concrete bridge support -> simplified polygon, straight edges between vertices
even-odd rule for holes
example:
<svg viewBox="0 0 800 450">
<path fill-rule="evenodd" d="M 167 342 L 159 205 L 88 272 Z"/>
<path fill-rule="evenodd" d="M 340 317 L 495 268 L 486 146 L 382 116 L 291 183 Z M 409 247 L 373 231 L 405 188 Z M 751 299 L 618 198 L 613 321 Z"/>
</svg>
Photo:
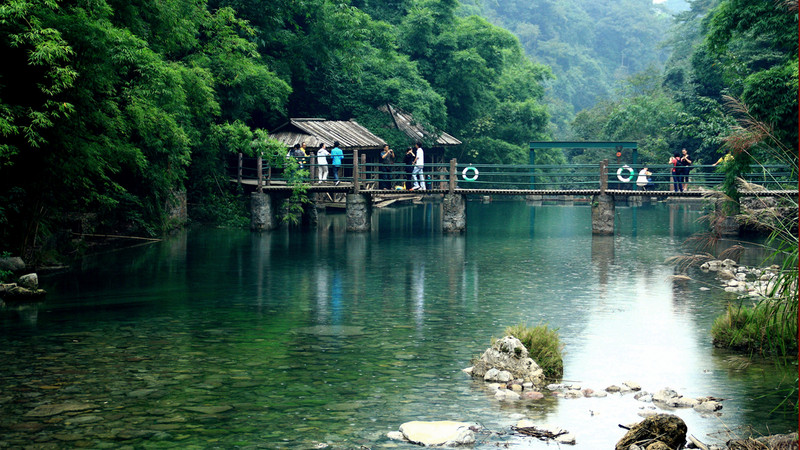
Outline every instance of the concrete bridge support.
<svg viewBox="0 0 800 450">
<path fill-rule="evenodd" d="M 615 209 L 614 197 L 607 194 L 601 194 L 593 197 L 591 210 L 592 214 L 592 235 L 614 235 Z"/>
<path fill-rule="evenodd" d="M 273 196 L 262 192 L 253 192 L 251 195 L 251 231 L 266 231 L 276 229 L 279 225 L 276 213 Z"/>
<path fill-rule="evenodd" d="M 466 227 L 466 196 L 461 194 L 446 194 L 443 199 L 442 208 L 442 230 L 446 233 L 461 233 L 465 231 Z"/>
<path fill-rule="evenodd" d="M 361 194 L 346 194 L 346 229 L 350 232 L 363 232 L 370 231 L 371 227 L 371 213 L 372 203 L 369 195 Z"/>
</svg>

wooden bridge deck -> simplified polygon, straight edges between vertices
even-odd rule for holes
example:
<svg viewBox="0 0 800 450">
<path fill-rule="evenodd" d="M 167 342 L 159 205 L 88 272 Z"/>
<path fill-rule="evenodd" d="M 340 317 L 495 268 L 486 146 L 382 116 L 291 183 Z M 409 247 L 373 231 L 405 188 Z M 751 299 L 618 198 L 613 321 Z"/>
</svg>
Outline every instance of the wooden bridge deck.
<svg viewBox="0 0 800 450">
<path fill-rule="evenodd" d="M 587 197 L 601 194 L 601 189 L 584 189 L 568 190 L 546 189 L 537 190 L 521 189 L 489 189 L 457 188 L 452 191 L 456 194 L 468 195 L 531 196 L 566 196 Z M 705 196 L 713 195 L 715 191 L 703 190 L 692 190 L 681 192 L 677 192 L 662 190 L 632 190 L 606 189 L 605 194 L 616 196 L 692 198 L 701 198 Z M 450 193 L 450 189 L 404 190 L 387 190 L 360 188 L 359 193 L 364 194 L 386 196 L 406 196 L 410 194 L 419 195 L 446 194 Z M 354 189 L 351 182 L 342 182 L 338 186 L 331 183 L 325 184 L 309 183 L 304 186 L 309 193 L 353 193 Z M 747 196 L 786 197 L 798 197 L 799 193 L 797 190 L 765 190 L 741 192 Z M 263 192 L 291 192 L 293 188 L 284 184 L 272 184 L 261 187 Z M 257 180 L 242 180 L 243 184 L 255 188 Z"/>
</svg>

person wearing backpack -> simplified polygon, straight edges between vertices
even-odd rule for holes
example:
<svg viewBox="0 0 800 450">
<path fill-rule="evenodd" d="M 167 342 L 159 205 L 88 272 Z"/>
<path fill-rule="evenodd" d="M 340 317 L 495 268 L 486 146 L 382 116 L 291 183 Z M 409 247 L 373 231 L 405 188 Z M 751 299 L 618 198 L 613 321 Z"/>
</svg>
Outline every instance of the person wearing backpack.
<svg viewBox="0 0 800 450">
<path fill-rule="evenodd" d="M 671 171 L 673 186 L 673 191 L 678 192 L 682 191 L 682 187 L 680 177 L 681 165 L 680 154 L 676 152 L 670 159 L 669 163 L 672 167 Z"/>
</svg>

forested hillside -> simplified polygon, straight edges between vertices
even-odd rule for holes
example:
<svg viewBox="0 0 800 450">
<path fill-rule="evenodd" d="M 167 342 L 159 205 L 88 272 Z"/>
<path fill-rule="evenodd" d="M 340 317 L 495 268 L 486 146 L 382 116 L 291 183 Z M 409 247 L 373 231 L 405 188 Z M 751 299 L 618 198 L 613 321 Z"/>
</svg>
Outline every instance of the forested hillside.
<svg viewBox="0 0 800 450">
<path fill-rule="evenodd" d="M 558 132 L 563 138 L 569 131 L 567 124 L 577 112 L 613 96 L 623 80 L 649 68 L 660 71 L 669 54 L 662 44 L 673 19 L 665 7 L 654 5 L 652 0 L 467 0 L 471 5 L 464 10 L 484 15 L 492 22 L 509 29 L 518 36 L 527 53 L 536 61 L 551 67 L 555 77 L 548 90 L 548 101 L 554 114 Z"/>
<path fill-rule="evenodd" d="M 644 156 L 658 163 L 673 149 L 689 145 L 705 163 L 722 151 L 722 139 L 737 122 L 725 106 L 726 94 L 743 101 L 755 116 L 774 126 L 776 138 L 797 156 L 797 0 L 695 0 L 674 18 L 647 0 L 503 0 L 460 3 L 454 0 L 81 0 L 6 0 L 0 7 L 0 137 L 0 249 L 31 259 L 73 252 L 78 244 L 69 231 L 155 236 L 170 228 L 167 212 L 176 193 L 186 193 L 192 221 L 239 224 L 247 211 L 227 181 L 225 160 L 231 153 L 253 152 L 252 142 L 290 117 L 353 118 L 376 132 L 386 124 L 375 108 L 389 102 L 407 111 L 428 128 L 447 131 L 465 142 L 449 154 L 464 162 L 502 163 L 527 162 L 527 142 L 569 132 L 568 138 L 637 140 Z M 541 155 L 551 163 L 597 159 L 589 154 Z M 383 136 L 396 148 L 409 143 L 389 131 Z"/>
<path fill-rule="evenodd" d="M 743 170 L 752 163 L 782 163 L 797 166 L 798 144 L 798 7 L 796 1 L 746 0 L 695 0 L 690 2 L 690 9 L 676 15 L 667 43 L 673 51 L 663 71 L 646 71 L 628 79 L 621 97 L 604 101 L 577 114 L 571 128 L 576 138 L 624 139 L 639 141 L 640 153 L 651 163 L 665 163 L 670 154 L 686 146 L 694 156 L 696 164 L 712 164 L 729 151 L 736 157 L 737 165 L 730 170 Z"/>
</svg>

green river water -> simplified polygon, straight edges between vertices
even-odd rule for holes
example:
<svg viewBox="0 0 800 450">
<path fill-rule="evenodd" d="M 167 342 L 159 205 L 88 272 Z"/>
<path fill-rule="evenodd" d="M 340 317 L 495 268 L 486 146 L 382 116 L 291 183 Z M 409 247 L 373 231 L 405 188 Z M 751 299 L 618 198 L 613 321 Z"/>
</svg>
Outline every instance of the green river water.
<svg viewBox="0 0 800 450">
<path fill-rule="evenodd" d="M 617 208 L 617 234 L 612 237 L 592 237 L 589 206 L 531 206 L 522 202 L 468 203 L 468 230 L 461 236 L 445 236 L 440 231 L 440 205 L 432 203 L 375 210 L 371 233 L 346 233 L 344 214 L 322 214 L 318 228 L 256 234 L 245 230 L 192 229 L 160 242 L 93 256 L 69 272 L 40 276 L 40 285 L 49 292 L 43 304 L 3 306 L 0 310 L 0 448 L 416 448 L 387 438 L 386 433 L 411 420 L 460 420 L 484 425 L 475 448 L 549 448 L 545 442 L 512 434 L 510 427 L 523 418 L 563 427 L 576 435 L 576 449 L 610 449 L 626 432 L 617 425 L 635 423 L 655 405 L 637 401 L 630 395 L 499 403 L 485 386 L 461 371 L 510 325 L 545 323 L 558 330 L 565 348 L 565 382 L 596 390 L 633 380 L 651 393 L 669 386 L 685 396 L 725 398 L 718 415 L 704 416 L 691 409 L 667 410 L 687 421 L 689 432 L 705 443 L 719 443 L 753 425 L 757 434 L 795 431 L 797 415 L 771 412 L 795 378 L 797 368 L 782 369 L 712 348 L 709 331 L 713 321 L 735 297 L 722 291 L 709 275 L 692 272 L 692 281 L 676 282 L 667 258 L 681 253 L 683 240 L 702 228 L 700 206 L 664 204 Z M 760 255 L 745 255 L 756 263 Z"/>
</svg>

